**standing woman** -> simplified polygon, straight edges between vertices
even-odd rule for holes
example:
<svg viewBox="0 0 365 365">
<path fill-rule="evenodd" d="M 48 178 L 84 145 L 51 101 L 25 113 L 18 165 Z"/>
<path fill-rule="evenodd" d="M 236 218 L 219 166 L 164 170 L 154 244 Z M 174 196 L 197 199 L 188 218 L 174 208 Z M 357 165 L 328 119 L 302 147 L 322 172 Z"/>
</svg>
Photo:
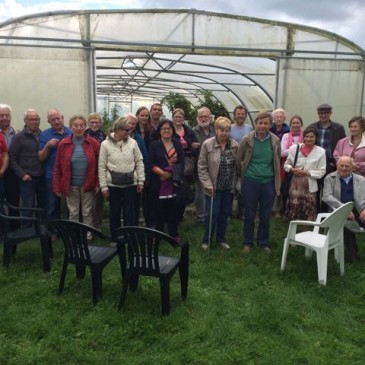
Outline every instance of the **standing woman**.
<svg viewBox="0 0 365 365">
<path fill-rule="evenodd" d="M 129 135 L 130 129 L 128 119 L 124 117 L 119 117 L 113 124 L 113 133 L 108 134 L 107 137 L 101 144 L 99 160 L 99 177 L 100 187 L 104 197 L 109 200 L 110 216 L 110 233 L 121 226 L 121 209 L 123 209 L 123 222 L 124 226 L 130 226 L 134 225 L 135 219 L 134 205 L 136 192 L 142 192 L 145 179 L 143 160 L 142 155 L 136 141 Z"/>
<path fill-rule="evenodd" d="M 352 170 L 353 172 L 360 175 L 365 176 L 365 138 L 364 134 L 365 128 L 365 119 L 360 116 L 355 116 L 350 120 L 348 124 L 350 132 L 350 136 L 342 139 L 338 141 L 335 149 L 333 155 L 334 158 L 337 162 L 341 156 L 348 156 L 353 158 Z"/>
<path fill-rule="evenodd" d="M 94 112 L 89 114 L 88 119 L 88 124 L 89 128 L 85 132 L 85 133 L 99 142 L 99 145 L 106 138 L 106 134 L 102 130 L 102 118 L 100 114 Z M 100 230 L 102 225 L 104 205 L 104 198 L 100 190 L 95 194 L 94 198 L 93 211 L 93 223 L 94 227 Z"/>
<path fill-rule="evenodd" d="M 136 115 L 137 119 L 136 131 L 143 139 L 144 140 L 147 151 L 148 151 L 151 140 L 150 131 L 151 133 L 151 120 L 150 113 L 147 107 L 143 106 L 142 106 L 137 109 Z"/>
<path fill-rule="evenodd" d="M 54 192 L 58 197 L 65 196 L 67 205 L 69 212 L 69 220 L 77 222 L 79 221 L 81 206 L 82 223 L 93 226 L 93 209 L 94 193 L 99 191 L 98 176 L 98 160 L 100 145 L 95 139 L 85 134 L 86 126 L 86 119 L 81 115 L 76 115 L 70 118 L 70 127 L 72 135 L 59 142 L 53 174 L 53 186 Z M 89 231 L 88 240 L 92 238 Z"/>
<path fill-rule="evenodd" d="M 270 131 L 278 137 L 280 142 L 285 134 L 290 132 L 290 128 L 285 122 L 287 117 L 287 113 L 284 109 L 278 108 L 280 109 L 275 109 L 272 113 L 273 123 L 271 127 Z M 274 216 L 277 218 L 280 218 L 280 212 L 282 209 L 282 200 L 280 196 L 276 196 L 273 207 Z M 285 175 L 284 166 L 285 159 L 281 159 L 280 168 L 280 172 L 282 181 Z"/>
<path fill-rule="evenodd" d="M 202 146 L 198 162 L 198 172 L 200 181 L 204 189 L 206 196 L 206 209 L 209 213 L 206 219 L 202 247 L 205 251 L 209 248 L 210 240 L 216 228 L 216 241 L 223 249 L 228 249 L 231 247 L 226 242 L 225 235 L 226 233 L 227 221 L 231 211 L 232 197 L 236 182 L 236 170 L 235 165 L 238 143 L 233 139 L 229 137 L 230 133 L 231 123 L 229 119 L 225 117 L 218 117 L 214 124 L 216 136 L 205 141 Z M 210 223 L 210 211 L 212 215 L 212 220 Z"/>
<path fill-rule="evenodd" d="M 184 124 L 185 116 L 183 109 L 177 107 L 172 113 L 172 118 L 176 133 L 176 137 L 184 151 L 184 162 L 185 166 L 184 173 L 184 182 L 187 184 L 191 184 L 195 182 L 196 178 L 196 157 L 198 154 L 200 145 L 195 134 L 191 128 Z M 186 204 L 183 204 L 179 206 L 180 221 L 182 221 L 185 210 Z"/>
<path fill-rule="evenodd" d="M 290 146 L 303 142 L 303 132 L 302 130 L 303 122 L 302 118 L 298 115 L 294 115 L 290 120 L 290 132 L 283 135 L 281 141 L 281 165 L 283 168 L 281 171 L 281 181 L 283 181 L 285 177 L 285 173 L 284 166 L 286 159 L 289 153 Z M 287 198 L 287 194 L 281 194 L 284 215 L 285 214 L 285 210 Z"/>
<path fill-rule="evenodd" d="M 286 207 L 285 214 L 289 220 L 299 219 L 315 221 L 317 210 L 316 194 L 318 190 L 317 180 L 321 179 L 326 174 L 326 154 L 324 149 L 315 144 L 319 134 L 315 128 L 309 126 L 303 133 L 304 139 L 304 143 L 299 144 L 299 151 L 295 167 L 293 167 L 297 148 L 297 144 L 290 147 L 288 156 L 284 166 L 285 171 L 294 174 L 290 185 L 288 201 Z"/>
<path fill-rule="evenodd" d="M 149 161 L 151 168 L 151 174 L 150 187 L 153 198 L 153 202 L 154 214 L 156 222 L 156 229 L 163 232 L 165 223 L 167 223 L 169 235 L 175 238 L 177 242 L 181 241 L 178 231 L 179 217 L 178 208 L 176 202 L 176 192 L 174 188 L 174 180 L 182 180 L 182 176 L 184 164 L 184 154 L 180 143 L 173 137 L 175 130 L 173 122 L 169 120 L 165 120 L 158 125 L 155 135 L 159 136 L 159 139 L 151 143 L 149 151 Z"/>
</svg>

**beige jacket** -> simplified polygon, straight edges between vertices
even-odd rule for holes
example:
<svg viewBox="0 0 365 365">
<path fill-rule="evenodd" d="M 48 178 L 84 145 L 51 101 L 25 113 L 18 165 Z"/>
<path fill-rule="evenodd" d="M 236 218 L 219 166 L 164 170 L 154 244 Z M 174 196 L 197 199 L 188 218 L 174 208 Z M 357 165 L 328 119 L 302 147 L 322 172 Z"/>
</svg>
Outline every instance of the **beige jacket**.
<svg viewBox="0 0 365 365">
<path fill-rule="evenodd" d="M 212 137 L 203 142 L 200 153 L 198 163 L 198 173 L 199 179 L 204 189 L 206 189 L 213 186 L 216 187 L 216 184 L 218 175 L 221 156 L 221 147 L 216 138 L 217 137 Z M 229 138 L 232 150 L 235 157 L 237 153 L 238 143 L 231 138 Z M 237 178 L 236 174 L 236 170 L 234 168 L 234 177 L 232 183 L 232 193 L 234 190 Z"/>
</svg>

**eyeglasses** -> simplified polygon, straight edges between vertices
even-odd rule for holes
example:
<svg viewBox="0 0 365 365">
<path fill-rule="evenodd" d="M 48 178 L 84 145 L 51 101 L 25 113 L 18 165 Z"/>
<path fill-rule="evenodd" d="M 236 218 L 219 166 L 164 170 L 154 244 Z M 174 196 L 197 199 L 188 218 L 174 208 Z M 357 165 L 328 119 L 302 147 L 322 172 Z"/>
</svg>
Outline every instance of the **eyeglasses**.
<svg viewBox="0 0 365 365">
<path fill-rule="evenodd" d="M 170 128 L 161 128 L 161 131 L 169 131 L 173 129 Z"/>
<path fill-rule="evenodd" d="M 98 124 L 101 122 L 97 121 L 89 121 L 90 124 Z"/>
<path fill-rule="evenodd" d="M 328 111 L 319 111 L 318 114 L 325 115 L 325 114 L 329 114 L 332 112 Z"/>
<path fill-rule="evenodd" d="M 130 128 L 120 128 L 123 130 L 127 132 L 130 132 Z"/>
<path fill-rule="evenodd" d="M 35 122 L 39 122 L 40 120 L 40 118 L 26 118 L 26 120 L 30 122 L 34 121 Z"/>
</svg>

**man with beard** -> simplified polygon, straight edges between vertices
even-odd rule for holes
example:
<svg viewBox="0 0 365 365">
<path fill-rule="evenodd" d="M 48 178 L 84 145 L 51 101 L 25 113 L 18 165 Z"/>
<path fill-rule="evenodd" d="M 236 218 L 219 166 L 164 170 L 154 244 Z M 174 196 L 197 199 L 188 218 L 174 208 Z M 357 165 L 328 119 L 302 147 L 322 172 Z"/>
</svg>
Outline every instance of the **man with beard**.
<svg viewBox="0 0 365 365">
<path fill-rule="evenodd" d="M 197 119 L 198 125 L 193 128 L 193 130 L 197 138 L 200 147 L 205 140 L 214 136 L 215 136 L 215 131 L 212 122 L 213 117 L 208 107 L 203 107 L 198 110 Z M 204 225 L 205 219 L 207 214 L 206 210 L 204 189 L 199 179 L 195 184 L 195 210 L 196 220 L 198 224 Z"/>
</svg>

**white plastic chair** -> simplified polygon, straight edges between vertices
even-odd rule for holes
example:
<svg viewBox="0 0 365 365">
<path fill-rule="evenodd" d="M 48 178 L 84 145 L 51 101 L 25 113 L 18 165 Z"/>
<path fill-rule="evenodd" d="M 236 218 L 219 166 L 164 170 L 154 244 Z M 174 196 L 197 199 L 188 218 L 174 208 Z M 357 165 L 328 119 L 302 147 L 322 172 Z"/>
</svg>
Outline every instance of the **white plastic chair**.
<svg viewBox="0 0 365 365">
<path fill-rule="evenodd" d="M 285 268 L 287 255 L 289 246 L 294 245 L 303 246 L 305 249 L 305 255 L 308 259 L 314 250 L 317 255 L 318 278 L 320 284 L 326 285 L 327 275 L 328 251 L 334 248 L 336 261 L 340 263 L 340 274 L 344 275 L 344 254 L 343 229 L 348 216 L 354 205 L 354 202 L 349 202 L 336 209 L 331 213 L 318 214 L 316 221 L 305 221 L 299 220 L 291 221 L 289 227 L 287 236 L 284 241 L 281 267 L 282 272 Z M 297 233 L 298 226 L 314 227 L 312 231 L 308 231 Z"/>
</svg>

